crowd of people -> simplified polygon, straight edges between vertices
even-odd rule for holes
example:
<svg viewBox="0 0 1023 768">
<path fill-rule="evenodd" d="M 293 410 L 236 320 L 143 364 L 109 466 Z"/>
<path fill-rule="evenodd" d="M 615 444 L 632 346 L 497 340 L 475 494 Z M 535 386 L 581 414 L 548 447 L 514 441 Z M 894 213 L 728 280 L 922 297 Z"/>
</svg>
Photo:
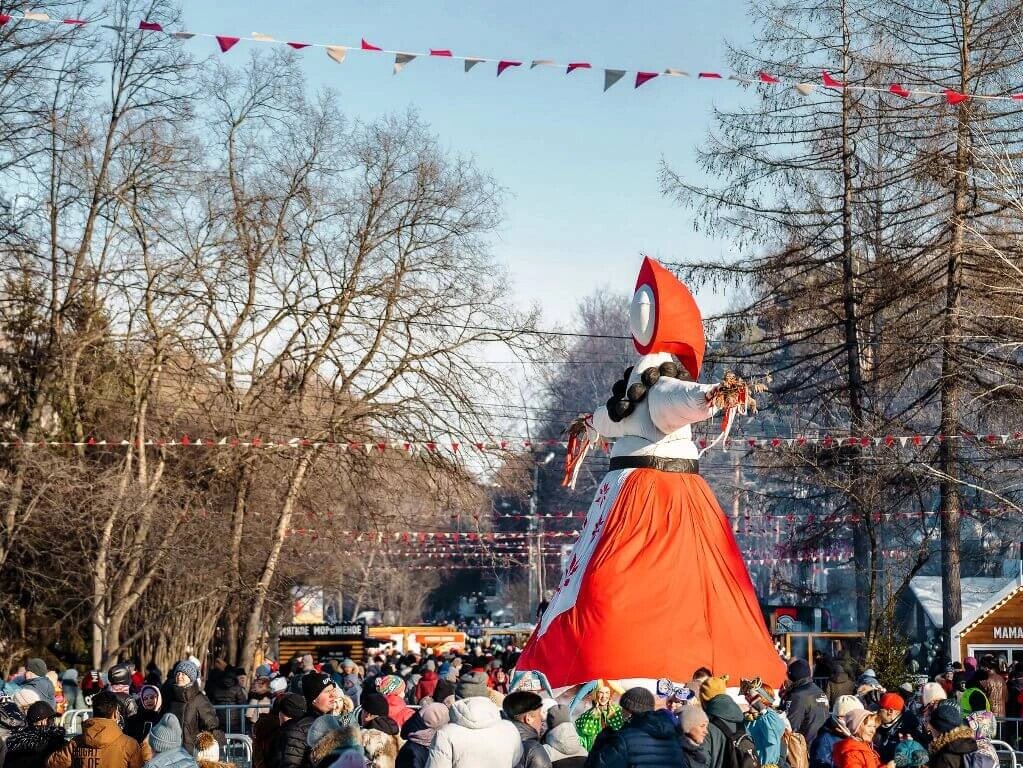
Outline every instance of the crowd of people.
<svg viewBox="0 0 1023 768">
<path fill-rule="evenodd" d="M 144 675 L 129 664 L 117 664 L 104 674 L 92 672 L 80 683 L 73 668 L 58 675 L 35 657 L 6 682 L 0 698 L 0 768 L 232 768 L 223 757 L 227 711 L 239 715 L 230 730 L 250 735 L 252 768 L 797 768 L 996 768 L 1000 763 L 993 746 L 998 717 L 1012 710 L 1012 679 L 991 656 L 952 666 L 929 682 L 907 681 L 887 691 L 872 670 L 859 671 L 851 658 L 816 657 L 814 669 L 804 659 L 790 661 L 782 690 L 777 691 L 758 678 L 733 681 L 700 667 L 685 684 L 660 679 L 655 686 L 624 689 L 613 681 L 596 681 L 580 690 L 572 702 L 556 701 L 540 675 L 513 677 L 516 649 L 475 648 L 467 654 L 379 654 L 363 665 L 347 659 L 318 663 L 310 656 L 259 665 L 249 686 L 247 673 L 217 660 L 202 680 L 196 658 L 178 661 L 165 681 L 152 665 Z M 91 715 L 72 739 L 60 724 L 63 711 L 88 708 Z"/>
</svg>

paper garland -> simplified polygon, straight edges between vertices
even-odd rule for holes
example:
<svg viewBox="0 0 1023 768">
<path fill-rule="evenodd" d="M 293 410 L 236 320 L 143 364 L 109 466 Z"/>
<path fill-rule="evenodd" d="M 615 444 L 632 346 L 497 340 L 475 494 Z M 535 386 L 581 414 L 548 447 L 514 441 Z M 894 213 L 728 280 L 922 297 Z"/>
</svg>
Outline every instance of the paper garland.
<svg viewBox="0 0 1023 768">
<path fill-rule="evenodd" d="M 213 33 L 165 30 L 160 23 L 143 20 L 137 26 L 138 31 L 166 34 L 179 39 L 203 37 L 215 40 L 222 53 L 227 53 L 241 41 L 285 45 L 296 50 L 313 47 L 324 49 L 329 57 L 337 63 L 343 63 L 349 50 L 393 56 L 392 72 L 397 74 L 418 57 L 443 58 L 462 61 L 466 74 L 480 63 L 494 63 L 498 77 L 509 69 L 521 67 L 524 59 L 456 55 L 449 49 L 430 49 L 426 52 L 411 52 L 385 49 L 362 38 L 358 46 L 278 40 L 271 36 L 253 32 L 249 37 L 229 36 Z M 732 73 L 727 75 L 717 71 L 697 71 L 696 80 L 728 80 L 744 84 L 756 84 L 794 88 L 805 97 L 819 89 L 830 90 L 842 89 L 890 94 L 899 98 L 941 99 L 949 105 L 956 106 L 973 99 L 997 101 L 1023 101 L 1023 93 L 1006 95 L 996 94 L 962 93 L 953 89 L 907 89 L 898 83 L 882 85 L 853 85 L 834 77 L 828 70 L 822 70 L 819 82 L 800 82 L 784 79 L 774 74 L 762 71 L 752 75 Z M 621 80 L 630 71 L 635 72 L 634 90 L 661 76 L 691 78 L 690 71 L 675 68 L 631 70 L 600 67 L 603 71 L 603 88 L 605 92 Z M 0 26 L 13 22 L 24 21 L 81 27 L 93 24 L 124 33 L 122 26 L 73 18 L 54 19 L 43 13 L 30 13 L 19 14 L 0 14 Z M 552 59 L 532 59 L 529 68 L 564 68 L 567 75 L 577 70 L 597 68 L 588 61 L 577 61 L 561 64 Z"/>
</svg>

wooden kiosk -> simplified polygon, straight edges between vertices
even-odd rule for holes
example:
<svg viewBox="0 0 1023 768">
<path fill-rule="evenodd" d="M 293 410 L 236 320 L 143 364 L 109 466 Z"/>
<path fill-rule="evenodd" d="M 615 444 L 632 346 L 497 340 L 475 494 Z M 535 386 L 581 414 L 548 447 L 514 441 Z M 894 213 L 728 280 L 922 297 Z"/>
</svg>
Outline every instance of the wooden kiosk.
<svg viewBox="0 0 1023 768">
<path fill-rule="evenodd" d="M 978 659 L 989 654 L 1004 660 L 1007 665 L 1023 659 L 1023 576 L 1011 581 L 988 601 L 967 615 L 951 629 L 951 651 L 952 661 L 960 661 L 971 656 Z"/>
</svg>

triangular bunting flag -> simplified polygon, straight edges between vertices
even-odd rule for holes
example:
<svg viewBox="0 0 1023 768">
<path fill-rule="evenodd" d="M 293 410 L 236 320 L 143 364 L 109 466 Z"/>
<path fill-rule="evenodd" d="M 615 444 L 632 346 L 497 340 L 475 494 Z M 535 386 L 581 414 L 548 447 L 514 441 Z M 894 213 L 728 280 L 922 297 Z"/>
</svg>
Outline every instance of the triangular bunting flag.
<svg viewBox="0 0 1023 768">
<path fill-rule="evenodd" d="M 797 83 L 794 87 L 801 95 L 806 96 L 810 95 L 813 92 L 814 88 L 813 84 L 809 83 Z"/>
<path fill-rule="evenodd" d="M 45 13 L 28 12 L 23 14 L 23 19 L 28 20 L 32 20 L 36 21 L 45 22 L 51 21 L 51 17 Z"/>
<path fill-rule="evenodd" d="M 888 90 L 889 92 L 902 98 L 907 98 L 910 94 L 910 92 L 900 84 L 897 83 L 890 86 Z"/>
<path fill-rule="evenodd" d="M 759 79 L 762 83 L 771 84 L 776 84 L 780 82 L 779 78 L 773 76 L 765 72 L 761 71 L 758 74 Z"/>
<path fill-rule="evenodd" d="M 716 72 L 698 72 L 698 79 L 723 79 L 721 74 Z"/>
<path fill-rule="evenodd" d="M 826 71 L 822 71 L 822 81 L 825 87 L 832 88 L 844 88 L 845 83 L 834 78 Z"/>
<path fill-rule="evenodd" d="M 393 74 L 395 75 L 402 71 L 405 66 L 416 58 L 416 54 L 400 53 L 396 53 L 393 68 Z"/>
<path fill-rule="evenodd" d="M 484 61 L 484 59 L 478 58 L 470 58 L 466 57 L 464 61 L 464 71 L 468 72 L 475 66 L 480 63 Z"/>
<path fill-rule="evenodd" d="M 6 24 L 10 21 L 12 17 L 8 14 L 0 14 L 0 27 Z"/>
<path fill-rule="evenodd" d="M 286 44 L 293 49 L 298 50 L 305 49 L 303 48 L 309 47 L 310 43 L 294 42 L 287 42 Z"/>
<path fill-rule="evenodd" d="M 551 66 L 555 65 L 555 61 L 551 59 L 537 59 L 531 61 L 530 69 L 533 69 L 539 66 Z"/>
<path fill-rule="evenodd" d="M 430 56 L 443 57 L 449 57 L 449 58 L 453 56 L 452 51 L 448 49 L 430 49 Z"/>
<path fill-rule="evenodd" d="M 218 35 L 214 37 L 216 39 L 221 51 L 224 53 L 228 52 L 230 49 L 240 41 L 240 37 L 231 37 Z"/>
<path fill-rule="evenodd" d="M 604 86 L 603 90 L 606 91 L 624 77 L 625 73 L 625 70 L 610 69 L 604 69 Z"/>
<path fill-rule="evenodd" d="M 367 51 L 382 51 L 382 48 L 371 44 L 366 41 L 363 37 L 361 40 L 361 49 Z"/>
<path fill-rule="evenodd" d="M 498 77 L 508 68 L 521 66 L 522 62 L 518 61 L 508 60 L 499 60 L 496 73 Z"/>
<path fill-rule="evenodd" d="M 647 82 L 657 77 L 659 73 L 651 72 L 637 72 L 636 75 L 634 88 L 638 88 Z"/>
<path fill-rule="evenodd" d="M 171 33 L 171 36 L 177 39 L 187 40 L 195 37 L 195 33 L 183 31 L 179 31 Z"/>
<path fill-rule="evenodd" d="M 679 69 L 673 68 L 666 68 L 663 73 L 668 76 L 679 77 L 689 77 L 689 73 L 685 71 Z"/>
<path fill-rule="evenodd" d="M 250 34 L 251 39 L 263 42 L 276 42 L 275 38 L 271 36 L 256 32 Z"/>
<path fill-rule="evenodd" d="M 162 25 L 155 22 L 141 21 L 138 28 L 139 30 L 148 31 L 156 31 L 158 32 L 163 31 Z"/>
<path fill-rule="evenodd" d="M 340 46 L 327 46 L 326 51 L 328 56 L 334 61 L 339 64 L 344 62 L 347 52 L 347 48 Z"/>
<path fill-rule="evenodd" d="M 574 71 L 578 69 L 591 69 L 591 64 L 587 62 L 572 62 L 567 65 L 566 74 L 570 74 Z"/>
<path fill-rule="evenodd" d="M 944 93 L 947 101 L 951 105 L 956 105 L 970 99 L 969 95 L 949 89 L 945 89 Z"/>
<path fill-rule="evenodd" d="M 88 22 L 84 20 L 72 18 L 69 18 L 62 21 L 63 24 L 72 25 L 86 25 Z"/>
</svg>

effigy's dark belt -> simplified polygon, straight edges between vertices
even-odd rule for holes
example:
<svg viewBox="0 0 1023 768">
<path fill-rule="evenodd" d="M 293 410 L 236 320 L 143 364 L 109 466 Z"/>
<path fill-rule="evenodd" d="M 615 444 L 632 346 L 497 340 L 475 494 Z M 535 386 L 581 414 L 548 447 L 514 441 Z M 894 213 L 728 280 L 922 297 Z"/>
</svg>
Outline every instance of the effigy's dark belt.
<svg viewBox="0 0 1023 768">
<path fill-rule="evenodd" d="M 622 456 L 610 458 L 610 471 L 633 468 L 653 469 L 664 472 L 692 474 L 699 474 L 699 461 L 695 459 L 673 458 L 668 458 L 652 456 Z"/>
</svg>

